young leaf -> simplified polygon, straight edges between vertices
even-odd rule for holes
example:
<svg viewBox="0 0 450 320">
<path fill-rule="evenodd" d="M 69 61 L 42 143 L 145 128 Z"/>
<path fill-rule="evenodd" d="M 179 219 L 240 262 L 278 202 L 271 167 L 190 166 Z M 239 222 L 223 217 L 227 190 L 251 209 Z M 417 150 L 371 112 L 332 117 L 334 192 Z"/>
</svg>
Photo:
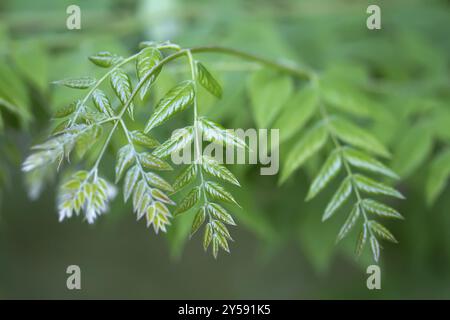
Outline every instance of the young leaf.
<svg viewBox="0 0 450 320">
<path fill-rule="evenodd" d="M 72 114 L 76 109 L 77 104 L 76 103 L 72 103 L 68 105 L 59 109 L 54 113 L 53 117 L 57 119 L 62 118 L 64 118 Z"/>
<path fill-rule="evenodd" d="M 363 200 L 362 200 L 361 204 L 366 211 L 376 214 L 382 217 L 391 218 L 403 219 L 403 216 L 398 212 L 394 209 L 377 201 L 370 199 L 365 199 Z"/>
<path fill-rule="evenodd" d="M 283 169 L 281 174 L 280 183 L 285 182 L 288 177 L 307 160 L 324 146 L 326 142 L 328 137 L 328 133 L 322 122 L 308 131 L 299 142 L 297 142 L 287 156 L 286 164 Z"/>
<path fill-rule="evenodd" d="M 165 205 L 163 203 L 159 202 L 155 202 L 153 206 L 154 208 L 154 213 L 152 222 L 155 233 L 158 234 L 159 230 L 166 232 L 166 226 L 170 225 L 169 219 L 170 215 L 169 211 Z"/>
<path fill-rule="evenodd" d="M 155 188 L 153 190 L 152 188 L 151 194 L 154 199 L 171 205 L 175 205 L 175 202 L 170 199 L 167 195 L 160 190 Z"/>
<path fill-rule="evenodd" d="M 350 231 L 356 223 L 360 215 L 360 209 L 358 204 L 356 204 L 348 216 L 345 222 L 341 228 L 337 237 L 336 243 L 337 242 L 343 239 Z"/>
<path fill-rule="evenodd" d="M 190 80 L 181 83 L 170 90 L 159 102 L 154 112 L 148 121 L 146 126 L 144 132 L 147 133 L 153 128 L 158 126 L 170 118 L 177 113 L 185 109 L 193 103 L 194 97 L 194 89 L 193 82 Z"/>
<path fill-rule="evenodd" d="M 190 183 L 196 178 L 197 174 L 197 167 L 195 164 L 191 164 L 178 176 L 173 184 L 173 187 L 175 191 L 177 191 L 181 189 Z"/>
<path fill-rule="evenodd" d="M 98 111 L 108 116 L 112 117 L 114 116 L 114 112 L 112 108 L 109 100 L 103 91 L 96 89 L 92 94 L 92 99 L 94 104 Z"/>
<path fill-rule="evenodd" d="M 121 69 L 115 69 L 112 73 L 110 78 L 112 87 L 117 96 L 122 104 L 125 105 L 131 96 L 132 90 L 131 80 L 127 74 Z M 134 118 L 134 106 L 131 102 L 127 110 L 129 114 L 132 119 Z"/>
<path fill-rule="evenodd" d="M 199 83 L 207 90 L 212 94 L 218 98 L 222 98 L 222 89 L 220 85 L 216 80 L 210 73 L 206 68 L 204 65 L 199 62 L 196 62 L 198 78 Z"/>
<path fill-rule="evenodd" d="M 77 89 L 86 89 L 92 86 L 96 83 L 96 79 L 89 77 L 82 77 L 78 78 L 73 78 L 54 81 L 53 84 L 66 86 L 67 87 Z"/>
<path fill-rule="evenodd" d="M 117 56 L 107 51 L 102 51 L 89 57 L 89 60 L 96 65 L 105 68 L 107 68 L 111 66 L 117 62 L 120 58 Z"/>
<path fill-rule="evenodd" d="M 222 200 L 226 202 L 233 203 L 239 206 L 238 204 L 232 195 L 221 186 L 217 183 L 210 181 L 208 181 L 204 183 L 205 192 L 206 191 L 213 199 Z"/>
<path fill-rule="evenodd" d="M 368 193 L 373 194 L 381 194 L 390 196 L 402 199 L 404 199 L 404 197 L 401 193 L 394 189 L 381 183 L 375 181 L 367 177 L 363 176 L 359 174 L 355 174 L 353 177 L 356 184 L 358 188 Z"/>
<path fill-rule="evenodd" d="M 212 243 L 212 250 L 213 256 L 216 260 L 217 259 L 219 248 L 219 240 L 217 238 L 217 234 L 213 234 Z"/>
<path fill-rule="evenodd" d="M 356 246 L 355 253 L 358 258 L 361 254 L 364 248 L 365 244 L 367 240 L 367 234 L 368 232 L 366 223 L 364 223 L 362 229 L 359 234 Z"/>
<path fill-rule="evenodd" d="M 208 247 L 211 242 L 213 235 L 213 230 L 211 224 L 212 223 L 207 223 L 205 229 L 205 231 L 203 241 L 203 246 L 205 251 L 206 251 Z"/>
<path fill-rule="evenodd" d="M 200 187 L 196 186 L 198 187 L 193 188 L 181 202 L 179 206 L 176 209 L 174 214 L 177 215 L 187 211 L 188 210 L 194 206 L 198 201 L 201 195 L 201 191 Z"/>
<path fill-rule="evenodd" d="M 214 159 L 210 157 L 206 156 L 202 157 L 201 165 L 202 169 L 207 173 L 217 178 L 222 179 L 238 186 L 240 186 L 239 182 L 238 181 L 232 173 L 224 166 L 220 164 Z"/>
<path fill-rule="evenodd" d="M 232 239 L 228 230 L 224 224 L 221 221 L 217 220 L 213 220 L 212 222 L 215 234 L 219 234 L 226 238 L 227 239 L 232 240 Z"/>
<path fill-rule="evenodd" d="M 341 154 L 339 150 L 335 150 L 329 157 L 326 161 L 318 174 L 312 183 L 309 190 L 306 200 L 307 201 L 311 199 L 319 193 L 336 175 L 339 171 L 342 165 Z"/>
<path fill-rule="evenodd" d="M 146 213 L 147 211 L 147 207 L 151 202 L 152 199 L 150 194 L 149 193 L 150 190 L 144 180 L 140 180 L 136 185 L 134 190 L 133 197 L 133 206 L 134 210 L 137 214 L 137 218 L 138 220 L 142 218 Z"/>
<path fill-rule="evenodd" d="M 324 221 L 331 217 L 334 212 L 345 202 L 350 195 L 352 190 L 352 186 L 351 179 L 350 177 L 347 177 L 342 183 L 327 206 L 323 215 L 322 220 L 323 221 Z"/>
<path fill-rule="evenodd" d="M 370 236 L 370 241 L 373 257 L 376 263 L 377 261 L 378 263 L 380 252 L 380 246 L 378 241 L 374 236 Z"/>
<path fill-rule="evenodd" d="M 335 135 L 344 142 L 367 151 L 384 157 L 388 157 L 391 155 L 388 151 L 372 134 L 348 121 L 342 118 L 335 118 L 330 123 L 332 128 Z"/>
<path fill-rule="evenodd" d="M 395 179 L 399 178 L 397 174 L 387 167 L 380 162 L 376 160 L 370 156 L 364 153 L 351 148 L 344 148 L 343 154 L 347 161 L 353 166 L 358 168 L 367 170 L 373 172 L 383 174 L 387 176 Z"/>
<path fill-rule="evenodd" d="M 125 177 L 124 188 L 123 193 L 124 191 L 124 201 L 126 202 L 132 193 L 135 186 L 140 176 L 140 169 L 137 164 L 127 171 L 127 173 Z"/>
<path fill-rule="evenodd" d="M 397 241 L 390 231 L 385 227 L 379 223 L 375 221 L 371 220 L 370 222 L 369 220 L 369 228 L 376 234 L 384 239 L 394 243 L 398 243 Z"/>
<path fill-rule="evenodd" d="M 168 156 L 173 153 L 177 152 L 184 148 L 192 142 L 194 137 L 194 128 L 190 126 L 191 127 L 187 127 L 180 129 L 176 130 L 169 139 L 159 146 L 153 151 L 153 155 L 154 155 L 160 158 L 164 158 Z"/>
<path fill-rule="evenodd" d="M 196 214 L 193 221 L 190 233 L 191 237 L 197 231 L 204 222 L 205 221 L 206 213 L 206 209 L 204 206 L 200 208 L 199 209 Z"/>
<path fill-rule="evenodd" d="M 144 152 L 139 154 L 139 159 L 141 163 L 142 166 L 148 169 L 165 170 L 172 170 L 172 167 L 166 162 L 157 157 L 156 157 L 149 153 Z"/>
<path fill-rule="evenodd" d="M 149 72 L 162 60 L 162 56 L 159 50 L 153 47 L 145 47 L 141 52 L 138 57 L 136 61 L 136 68 L 139 81 L 146 76 L 148 72 Z M 153 73 L 148 79 L 142 87 L 140 91 L 140 98 L 143 99 L 152 83 L 153 83 L 161 71 L 161 67 L 152 71 Z"/>
<path fill-rule="evenodd" d="M 120 180 L 123 174 L 128 167 L 131 166 L 135 159 L 135 155 L 133 147 L 130 145 L 126 145 L 120 149 L 119 150 L 117 156 L 115 169 L 116 179 L 116 183 Z"/>
<path fill-rule="evenodd" d="M 232 217 L 223 207 L 216 203 L 209 203 L 207 206 L 207 210 L 212 214 L 214 218 L 218 219 L 230 225 L 236 225 L 233 218 Z"/>
<path fill-rule="evenodd" d="M 198 119 L 198 127 L 201 133 L 204 140 L 207 141 L 216 143 L 221 144 L 227 146 L 235 146 L 241 148 L 246 148 L 247 146 L 244 140 L 240 138 L 231 130 L 224 129 L 223 127 L 211 121 L 204 118 Z"/>
<path fill-rule="evenodd" d="M 158 175 L 151 172 L 147 172 L 146 174 L 145 172 L 145 177 L 148 184 L 154 187 L 156 187 L 169 192 L 173 192 L 174 190 L 173 188 L 168 182 Z"/>
<path fill-rule="evenodd" d="M 228 253 L 230 252 L 227 239 L 222 234 L 216 233 L 215 235 L 215 239 L 220 247 Z M 219 252 L 214 252 L 213 250 L 213 254 L 216 259 L 217 257 L 217 253 Z M 218 251 L 217 249 L 216 251 Z"/>
<path fill-rule="evenodd" d="M 156 139 L 149 135 L 145 134 L 139 130 L 135 130 L 130 132 L 130 136 L 133 142 L 136 144 L 143 146 L 147 148 L 154 148 L 160 145 L 158 141 Z"/>
</svg>

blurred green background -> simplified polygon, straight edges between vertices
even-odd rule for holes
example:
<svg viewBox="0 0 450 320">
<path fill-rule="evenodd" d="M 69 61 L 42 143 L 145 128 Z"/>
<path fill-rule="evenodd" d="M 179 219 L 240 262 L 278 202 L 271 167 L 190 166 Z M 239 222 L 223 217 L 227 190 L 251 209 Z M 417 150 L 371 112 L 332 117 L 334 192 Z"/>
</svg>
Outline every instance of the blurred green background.
<svg viewBox="0 0 450 320">
<path fill-rule="evenodd" d="M 224 1 L 148 0 L 51 1 L 1 0 L 0 5 L 0 96 L 4 100 L 0 110 L 0 165 L 1 197 L 0 222 L 0 298 L 157 298 L 161 299 L 216 298 L 256 299 L 341 298 L 450 298 L 450 188 L 446 188 L 433 205 L 427 205 L 424 190 L 431 161 L 450 144 L 450 36 L 450 1 L 279 0 L 228 0 Z M 277 176 L 260 176 L 258 166 L 233 167 L 243 187 L 233 190 L 244 209 L 237 212 L 238 227 L 232 229 L 231 255 L 220 253 L 218 261 L 203 252 L 199 235 L 187 242 L 183 219 L 176 219 L 167 235 L 156 235 L 142 223 L 137 223 L 130 207 L 117 198 L 110 212 L 90 226 L 77 217 L 58 224 L 55 206 L 55 181 L 45 185 L 38 200 L 30 200 L 20 166 L 31 145 L 45 139 L 53 111 L 77 98 L 81 93 L 50 86 L 51 81 L 67 77 L 99 73 L 86 57 L 102 49 L 126 55 L 136 51 L 139 42 L 144 40 L 170 40 L 183 46 L 215 44 L 235 47 L 267 57 L 307 65 L 338 79 L 365 93 L 377 107 L 377 116 L 371 129 L 393 152 L 390 165 L 403 177 L 398 187 L 409 199 L 394 204 L 407 220 L 389 224 L 400 243 L 396 245 L 386 244 L 382 254 L 382 291 L 367 290 L 365 267 L 371 263 L 368 255 L 355 262 L 352 238 L 335 247 L 334 240 L 345 215 L 326 223 L 321 223 L 321 213 L 332 191 L 311 202 L 303 202 L 313 173 L 323 159 L 308 164 L 306 170 L 300 170 L 283 187 L 277 187 Z M 255 127 L 246 91 L 248 76 L 258 66 L 230 57 L 206 55 L 199 56 L 217 75 L 224 87 L 224 99 L 219 102 L 209 99 L 201 112 L 231 128 Z M 382 30 L 370 31 L 366 28 L 366 9 L 369 4 L 380 4 L 382 11 Z M 66 290 L 66 267 L 72 264 L 80 265 L 82 272 L 82 291 Z M 82 8 L 82 30 L 66 30 L 66 7 L 76 3 Z M 110 174 L 114 155 L 112 151 L 101 169 Z M 170 83 L 179 71 L 175 64 L 164 81 Z M 281 157 L 289 146 L 288 142 L 281 147 Z M 145 118 L 145 108 L 139 113 Z"/>
</svg>

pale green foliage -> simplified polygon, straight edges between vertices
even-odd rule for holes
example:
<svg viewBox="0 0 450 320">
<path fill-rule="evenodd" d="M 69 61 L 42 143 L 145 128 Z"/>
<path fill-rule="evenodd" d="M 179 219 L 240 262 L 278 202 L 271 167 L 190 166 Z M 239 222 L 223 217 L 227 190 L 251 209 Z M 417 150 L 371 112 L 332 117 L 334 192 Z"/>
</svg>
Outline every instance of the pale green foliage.
<svg viewBox="0 0 450 320">
<path fill-rule="evenodd" d="M 80 170 L 63 181 L 59 188 L 57 204 L 60 220 L 82 214 L 89 223 L 93 223 L 98 216 L 107 212 L 109 203 L 116 195 L 116 187 L 99 176 L 100 164 L 116 133 L 116 129 L 120 128 L 126 140 L 116 151 L 115 170 L 115 185 L 122 183 L 124 202 L 130 201 L 138 220 L 145 218 L 147 226 L 152 226 L 155 232 L 166 232 L 172 217 L 170 207 L 176 204 L 168 195 L 187 187 L 190 183 L 197 182 L 178 203 L 173 215 L 185 213 L 197 206 L 192 229 L 192 234 L 205 224 L 204 246 L 206 250 L 211 243 L 213 255 L 217 257 L 219 248 L 229 252 L 228 242 L 231 237 L 225 224 L 235 225 L 233 217 L 217 201 L 237 204 L 230 192 L 217 182 L 204 179 L 204 175 L 239 186 L 238 180 L 226 167 L 209 157 L 198 157 L 176 178 L 173 186 L 156 171 L 173 170 L 172 166 L 163 159 L 185 147 L 195 143 L 196 148 L 201 148 L 199 132 L 204 131 L 205 139 L 212 142 L 246 148 L 245 143 L 232 133 L 213 122 L 197 115 L 197 83 L 219 99 L 222 95 L 222 87 L 202 63 L 193 60 L 191 52 L 167 42 L 163 43 L 146 42 L 141 44 L 142 50 L 126 59 L 104 50 L 89 57 L 90 62 L 108 70 L 99 80 L 89 77 L 60 80 L 53 83 L 76 89 L 90 89 L 84 97 L 58 110 L 53 117 L 59 122 L 46 142 L 33 147 L 34 152 L 24 161 L 22 168 L 29 176 L 42 177 L 50 170 L 61 167 L 64 159 L 71 160 L 71 153 L 75 150 L 77 162 L 83 159 L 86 166 L 91 165 L 90 170 Z M 154 107 L 145 127 L 141 129 L 129 130 L 123 113 L 128 113 L 134 122 L 134 107 L 136 94 L 143 100 L 160 73 L 164 64 L 179 56 L 188 56 L 192 77 L 181 82 L 170 90 Z M 177 131 L 162 144 L 148 133 L 190 106 L 194 114 L 193 123 Z M 135 74 L 127 73 L 125 65 L 135 61 Z M 108 83 L 116 96 L 108 96 L 106 88 L 100 88 Z M 162 50 L 175 51 L 175 53 L 163 53 Z"/>
<path fill-rule="evenodd" d="M 175 211 L 176 215 L 185 213 L 194 207 L 198 206 L 191 228 L 191 236 L 207 221 L 203 238 L 203 246 L 206 251 L 211 243 L 213 256 L 217 258 L 219 247 L 229 253 L 228 241 L 233 240 L 225 224 L 235 225 L 234 220 L 225 208 L 212 200 L 237 204 L 232 195 L 221 185 L 217 182 L 206 180 L 206 174 L 216 178 L 239 186 L 239 182 L 229 170 L 214 159 L 199 154 L 202 136 L 205 140 L 232 146 L 245 147 L 245 142 L 213 122 L 204 118 L 198 118 L 197 113 L 196 99 L 197 83 L 205 87 L 209 92 L 217 97 L 221 97 L 222 91 L 218 83 L 204 66 L 193 60 L 191 55 L 189 55 L 192 77 L 192 82 L 186 82 L 172 90 L 162 100 L 160 116 L 151 118 L 147 127 L 152 127 L 160 121 L 164 121 L 174 113 L 183 110 L 190 104 L 194 103 L 194 123 L 192 127 L 186 127 L 180 130 L 168 140 L 155 150 L 156 154 L 165 156 L 174 150 L 178 150 L 189 144 L 194 143 L 194 148 L 196 152 L 194 164 L 189 165 L 177 178 L 174 183 L 174 189 L 178 191 L 196 180 L 200 183 L 193 187 L 180 202 Z M 167 101 L 171 101 L 169 106 Z"/>
<path fill-rule="evenodd" d="M 111 185 L 104 179 L 97 177 L 96 172 L 78 171 L 60 187 L 58 198 L 59 221 L 61 221 L 65 218 L 69 218 L 75 213 L 77 216 L 83 210 L 85 218 L 89 223 L 93 223 L 98 216 L 108 211 L 108 201 L 114 197 L 116 193 L 115 187 Z"/>
</svg>

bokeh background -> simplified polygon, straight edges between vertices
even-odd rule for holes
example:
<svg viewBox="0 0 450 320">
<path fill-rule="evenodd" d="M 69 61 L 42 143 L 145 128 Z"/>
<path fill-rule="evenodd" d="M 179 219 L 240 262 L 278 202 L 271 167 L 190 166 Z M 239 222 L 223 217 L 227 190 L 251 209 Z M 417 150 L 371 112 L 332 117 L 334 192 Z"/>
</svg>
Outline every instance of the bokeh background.
<svg viewBox="0 0 450 320">
<path fill-rule="evenodd" d="M 450 68 L 450 2 L 442 0 L 414 1 L 310 0 L 237 0 L 215 1 L 157 0 L 63 1 L 0 0 L 0 95 L 15 108 L 0 107 L 0 165 L 1 195 L 0 224 L 0 298 L 76 298 L 240 299 L 361 298 L 450 298 L 450 188 L 446 188 L 433 205 L 427 205 L 424 188 L 430 163 L 441 150 L 450 144 Z M 77 98 L 80 93 L 51 86 L 51 81 L 67 77 L 96 74 L 100 71 L 86 59 L 100 49 L 130 55 L 142 40 L 170 40 L 183 46 L 214 44 L 231 46 L 271 58 L 292 61 L 332 74 L 362 91 L 377 103 L 380 113 L 371 129 L 393 152 L 390 163 L 403 177 L 398 187 L 409 199 L 394 204 L 407 220 L 388 224 L 399 240 L 399 245 L 386 244 L 382 254 L 382 291 L 367 291 L 365 267 L 372 262 L 367 254 L 356 262 L 353 252 L 355 242 L 351 239 L 336 246 L 333 241 L 345 216 L 321 224 L 322 211 L 332 191 L 312 202 L 303 202 L 313 173 L 321 159 L 299 171 L 282 187 L 277 186 L 277 176 L 260 176 L 258 166 L 233 167 L 243 187 L 233 191 L 244 209 L 236 212 L 239 226 L 232 229 L 231 255 L 221 253 L 218 260 L 203 252 L 199 235 L 186 242 L 186 218 L 175 220 L 168 235 L 156 235 L 142 223 L 137 223 L 130 207 L 116 200 L 109 213 L 90 226 L 79 217 L 58 224 L 55 206 L 56 178 L 44 185 L 39 198 L 31 201 L 20 165 L 32 144 L 44 140 L 49 131 L 51 114 L 59 107 Z M 255 127 L 246 90 L 249 76 L 258 66 L 229 57 L 201 55 L 223 84 L 225 98 L 221 101 L 208 100 L 201 112 L 231 128 Z M 370 31 L 366 28 L 366 9 L 369 4 L 379 4 L 382 9 L 382 30 Z M 82 272 L 82 291 L 66 290 L 66 267 L 72 264 L 80 265 Z M 82 12 L 82 30 L 66 30 L 66 7 L 71 4 L 80 5 Z M 181 71 L 176 63 L 161 82 L 170 83 Z M 112 151 L 101 168 L 110 176 L 113 159 Z M 281 150 L 281 157 L 289 147 L 289 141 Z M 145 119 L 145 108 L 140 113 Z"/>
</svg>

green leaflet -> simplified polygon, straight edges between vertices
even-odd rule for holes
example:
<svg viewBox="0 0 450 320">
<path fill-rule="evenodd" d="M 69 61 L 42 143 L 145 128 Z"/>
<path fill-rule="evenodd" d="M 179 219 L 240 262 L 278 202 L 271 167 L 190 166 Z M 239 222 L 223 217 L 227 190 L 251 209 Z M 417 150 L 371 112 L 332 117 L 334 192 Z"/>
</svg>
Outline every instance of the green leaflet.
<svg viewBox="0 0 450 320">
<path fill-rule="evenodd" d="M 356 245 L 355 252 L 355 253 L 358 258 L 361 254 L 364 248 L 367 241 L 367 234 L 368 232 L 366 223 L 364 223 L 362 227 L 362 229 L 359 234 L 358 237 Z"/>
<path fill-rule="evenodd" d="M 173 153 L 175 153 L 181 150 L 187 146 L 190 145 L 193 140 L 194 136 L 194 129 L 191 125 L 190 127 L 186 127 L 181 129 L 177 129 L 168 140 L 167 140 L 162 144 L 156 148 L 153 152 L 154 155 L 160 158 L 164 158 L 168 156 Z"/>
<path fill-rule="evenodd" d="M 287 156 L 287 159 L 281 173 L 280 184 L 286 181 L 288 177 L 308 159 L 317 152 L 324 146 L 326 142 L 328 137 L 328 133 L 322 122 L 307 131 L 299 142 L 297 142 Z"/>
<path fill-rule="evenodd" d="M 446 149 L 439 154 L 433 161 L 430 166 L 425 188 L 426 194 L 426 199 L 428 204 L 430 205 L 434 203 L 439 195 L 443 192 L 450 174 L 450 149 Z"/>
<path fill-rule="evenodd" d="M 98 111 L 110 117 L 112 117 L 115 115 L 113 109 L 111 108 L 111 104 L 109 100 L 103 91 L 96 89 L 92 94 L 92 99 L 94 104 Z"/>
<path fill-rule="evenodd" d="M 148 47 L 155 47 L 161 49 L 161 48 L 170 49 L 178 51 L 182 48 L 179 45 L 172 43 L 169 41 L 164 41 L 160 42 L 154 41 L 141 41 L 139 44 L 139 48 L 142 49 Z"/>
<path fill-rule="evenodd" d="M 151 192 L 144 180 L 140 180 L 136 185 L 134 189 L 133 198 L 133 207 L 135 212 L 136 212 L 138 221 L 140 219 L 146 214 L 148 207 L 152 201 Z"/>
<path fill-rule="evenodd" d="M 341 154 L 339 150 L 335 150 L 329 157 L 326 161 L 318 174 L 315 178 L 311 185 L 306 198 L 306 202 L 314 197 L 336 176 L 340 169 L 342 165 Z"/>
<path fill-rule="evenodd" d="M 354 181 L 355 181 L 358 188 L 368 193 L 373 194 L 381 194 L 390 196 L 402 199 L 404 199 L 404 197 L 401 193 L 394 189 L 388 186 L 381 183 L 375 181 L 367 177 L 363 176 L 359 174 L 355 174 L 353 177 Z"/>
<path fill-rule="evenodd" d="M 195 164 L 191 164 L 185 169 L 182 172 L 176 179 L 173 185 L 174 190 L 177 191 L 181 189 L 190 183 L 196 178 L 197 174 L 197 167 Z"/>
<path fill-rule="evenodd" d="M 346 148 L 343 150 L 343 154 L 346 159 L 352 166 L 369 171 L 382 174 L 395 179 L 399 178 L 397 174 L 387 167 L 380 162 L 368 155 L 364 153 L 351 148 Z"/>
<path fill-rule="evenodd" d="M 397 241 L 390 231 L 385 227 L 376 221 L 371 220 L 367 223 L 369 223 L 369 228 L 377 235 L 383 238 L 384 239 L 394 243 L 398 243 Z"/>
<path fill-rule="evenodd" d="M 115 196 L 115 189 L 105 180 L 103 178 L 97 177 L 91 181 L 90 174 L 86 171 L 78 171 L 67 181 L 60 188 L 58 196 L 58 208 L 60 221 L 66 218 L 71 217 L 74 213 L 78 215 L 83 209 L 84 213 L 84 216 L 88 223 L 93 223 L 99 215 L 103 214 L 108 209 L 108 202 Z"/>
<path fill-rule="evenodd" d="M 120 60 L 120 57 L 111 53 L 107 51 L 101 51 L 89 57 L 89 60 L 96 65 L 104 68 L 108 68 Z"/>
<path fill-rule="evenodd" d="M 179 206 L 176 209 L 174 214 L 177 215 L 187 211 L 188 210 L 194 206 L 198 201 L 201 195 L 201 191 L 200 187 L 196 186 L 198 187 L 193 188 L 181 202 Z"/>
<path fill-rule="evenodd" d="M 163 170 L 172 170 L 172 168 L 168 163 L 161 159 L 152 155 L 152 154 L 144 152 L 139 154 L 139 160 L 142 166 L 148 169 Z"/>
<path fill-rule="evenodd" d="M 170 199 L 165 193 L 158 189 L 154 188 L 151 192 L 152 197 L 161 202 L 163 202 L 171 205 L 175 205 L 175 202 Z"/>
<path fill-rule="evenodd" d="M 166 232 L 166 227 L 171 224 L 170 223 L 169 218 L 171 216 L 169 211 L 163 203 L 155 201 L 153 205 L 148 207 L 147 214 L 147 225 L 148 225 L 152 224 L 154 229 L 155 233 L 158 234 L 159 230 Z"/>
<path fill-rule="evenodd" d="M 153 47 L 145 47 L 141 52 L 138 57 L 136 61 L 136 69 L 139 81 L 146 76 L 148 72 L 152 71 L 152 74 L 141 88 L 140 91 L 140 98 L 143 99 L 152 83 L 154 82 L 161 71 L 161 68 L 153 69 L 162 60 L 162 56 L 159 50 Z"/>
<path fill-rule="evenodd" d="M 133 142 L 134 143 L 141 146 L 148 148 L 154 148 L 159 146 L 160 145 L 158 141 L 154 138 L 153 137 L 138 130 L 135 130 L 130 132 L 130 137 Z"/>
<path fill-rule="evenodd" d="M 213 256 L 216 260 L 217 259 L 219 248 L 219 240 L 217 238 L 217 234 L 214 234 L 212 240 L 212 248 Z"/>
<path fill-rule="evenodd" d="M 144 175 L 148 184 L 154 187 L 156 187 L 169 192 L 173 192 L 174 190 L 172 186 L 164 179 L 158 175 L 152 172 L 148 172 Z"/>
<path fill-rule="evenodd" d="M 217 178 L 222 179 L 238 186 L 240 186 L 239 182 L 238 181 L 234 175 L 224 166 L 220 164 L 214 159 L 210 157 L 204 156 L 202 158 L 201 165 L 202 169 L 207 173 Z"/>
<path fill-rule="evenodd" d="M 238 137 L 232 130 L 228 130 L 213 122 L 204 118 L 200 118 L 198 121 L 198 128 L 201 133 L 204 140 L 207 141 L 213 142 L 227 146 L 235 146 L 241 148 L 246 148 L 247 146 L 244 140 Z"/>
<path fill-rule="evenodd" d="M 352 190 L 352 186 L 351 179 L 350 177 L 347 177 L 342 183 L 328 204 L 322 217 L 322 221 L 324 221 L 331 217 L 340 206 L 347 200 L 350 195 Z"/>
<path fill-rule="evenodd" d="M 233 226 L 237 225 L 232 217 L 223 207 L 216 203 L 209 203 L 207 206 L 207 211 L 212 214 L 213 217 L 226 223 Z"/>
<path fill-rule="evenodd" d="M 72 114 L 76 109 L 77 103 L 72 103 L 68 105 L 60 108 L 54 113 L 53 117 L 58 119 L 60 118 L 64 118 Z"/>
<path fill-rule="evenodd" d="M 213 199 L 220 200 L 238 205 L 239 206 L 233 196 L 220 185 L 218 183 L 210 181 L 208 181 L 204 183 L 204 189 L 208 195 L 212 197 Z"/>
<path fill-rule="evenodd" d="M 207 223 L 205 229 L 203 240 L 203 246 L 205 251 L 206 251 L 210 244 L 213 236 L 213 229 L 211 225 L 211 223 Z"/>
<path fill-rule="evenodd" d="M 125 177 L 123 193 L 124 193 L 124 201 L 126 202 L 129 198 L 131 195 L 136 184 L 140 177 L 140 169 L 138 165 L 135 165 L 127 171 L 127 173 Z"/>
<path fill-rule="evenodd" d="M 132 92 L 132 88 L 131 81 L 129 77 L 122 69 L 118 68 L 113 71 L 110 78 L 111 85 L 114 91 L 122 104 L 125 106 L 127 102 L 131 97 Z M 134 106 L 132 102 L 129 103 L 127 110 L 131 118 L 134 119 Z"/>
<path fill-rule="evenodd" d="M 204 206 L 200 208 L 199 209 L 196 214 L 193 221 L 190 234 L 191 236 L 197 232 L 197 231 L 201 226 L 204 222 L 206 217 L 206 209 Z"/>
<path fill-rule="evenodd" d="M 334 133 L 338 138 L 347 143 L 354 146 L 383 157 L 388 157 L 391 155 L 388 151 L 372 134 L 365 130 L 342 118 L 335 118 L 330 123 L 332 129 Z"/>
<path fill-rule="evenodd" d="M 426 125 L 418 125 L 402 134 L 402 136 L 397 146 L 392 162 L 392 167 L 404 178 L 408 176 L 423 165 L 430 154 L 431 154 L 433 145 L 433 139 L 431 129 Z"/>
<path fill-rule="evenodd" d="M 318 102 L 319 102 L 317 88 L 309 85 L 299 91 L 292 97 L 291 97 L 283 107 L 280 115 L 275 122 L 272 127 L 280 129 L 280 143 L 290 138 L 304 127 L 304 126 L 311 118 L 317 110 Z"/>
<path fill-rule="evenodd" d="M 123 174 L 128 167 L 131 166 L 135 159 L 135 154 L 133 146 L 129 145 L 126 145 L 120 149 L 119 150 L 117 154 L 116 164 L 115 169 L 116 179 L 115 183 L 119 182 Z"/>
<path fill-rule="evenodd" d="M 360 215 L 360 209 L 358 205 L 356 204 L 348 216 L 345 222 L 342 226 L 338 234 L 336 242 L 337 242 L 343 239 L 350 231 L 353 228 L 357 221 Z"/>
<path fill-rule="evenodd" d="M 255 72 L 251 77 L 248 85 L 250 98 L 255 121 L 259 128 L 268 128 L 281 110 L 282 106 L 288 101 L 293 90 L 293 86 L 292 79 L 288 76 L 278 74 L 269 70 L 263 70 Z"/>
<path fill-rule="evenodd" d="M 221 221 L 217 220 L 212 220 L 213 227 L 215 235 L 216 234 L 218 234 L 229 240 L 233 240 L 228 230 L 224 224 Z"/>
<path fill-rule="evenodd" d="M 398 212 L 394 209 L 377 201 L 370 199 L 366 199 L 362 200 L 361 204 L 366 211 L 369 212 L 376 214 L 382 217 L 391 218 L 403 219 L 403 216 Z"/>
<path fill-rule="evenodd" d="M 380 246 L 378 241 L 374 236 L 370 236 L 370 243 L 374 260 L 377 262 L 379 261 L 380 251 Z"/>
<path fill-rule="evenodd" d="M 53 84 L 65 86 L 70 88 L 81 89 L 86 89 L 92 86 L 96 83 L 96 79 L 89 77 L 81 77 L 79 78 L 70 78 L 56 81 L 52 82 Z"/>
<path fill-rule="evenodd" d="M 220 85 L 203 64 L 197 61 L 196 63 L 197 71 L 197 78 L 200 84 L 213 95 L 217 97 L 217 98 L 221 98 L 222 96 L 222 89 Z"/>
<path fill-rule="evenodd" d="M 153 114 L 148 121 L 146 126 L 144 132 L 147 133 L 153 128 L 158 126 L 170 118 L 177 113 L 185 109 L 193 103 L 194 95 L 194 90 L 193 81 L 189 80 L 181 83 L 175 87 L 170 90 L 159 102 Z"/>
</svg>

